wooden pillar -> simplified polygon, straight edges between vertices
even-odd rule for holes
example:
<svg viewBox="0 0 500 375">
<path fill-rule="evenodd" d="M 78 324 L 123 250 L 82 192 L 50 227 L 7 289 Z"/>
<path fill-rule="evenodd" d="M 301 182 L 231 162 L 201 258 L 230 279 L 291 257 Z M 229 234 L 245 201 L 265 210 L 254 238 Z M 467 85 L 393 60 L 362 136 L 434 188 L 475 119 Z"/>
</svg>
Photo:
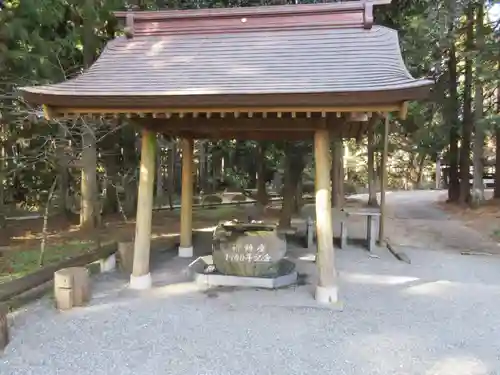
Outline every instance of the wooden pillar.
<svg viewBox="0 0 500 375">
<path fill-rule="evenodd" d="M 387 113 L 385 117 L 384 129 L 383 148 L 382 158 L 381 162 L 380 181 L 380 213 L 381 211 L 379 226 L 379 233 L 378 240 L 379 246 L 384 246 L 385 242 L 385 218 L 386 213 L 385 200 L 385 195 L 387 183 L 387 176 L 388 174 L 387 169 L 388 147 L 389 120 L 389 113 Z"/>
<path fill-rule="evenodd" d="M 146 129 L 142 129 L 142 136 L 140 174 L 136 221 L 136 229 L 134 247 L 133 267 L 132 274 L 130 278 L 130 288 L 139 290 L 144 289 L 149 289 L 152 283 L 149 269 L 150 257 L 151 226 L 152 218 L 153 199 L 155 172 L 155 168 L 156 138 L 155 133 Z"/>
<path fill-rule="evenodd" d="M 368 172 L 368 206 L 374 207 L 378 206 L 376 190 L 375 154 L 374 133 L 375 125 L 378 117 L 375 113 L 369 121 L 368 128 L 367 146 L 368 156 L 367 164 Z"/>
<path fill-rule="evenodd" d="M 327 304 L 336 303 L 338 299 L 337 290 L 337 276 L 335 266 L 333 239 L 332 216 L 330 188 L 330 180 L 331 160 L 329 134 L 326 129 L 321 129 L 316 131 L 314 138 L 315 155 L 316 191 L 315 203 L 316 207 L 316 221 L 317 243 L 318 247 L 316 260 L 318 267 L 319 278 L 315 293 L 315 297 L 318 302 Z"/>
<path fill-rule="evenodd" d="M 182 182 L 181 205 L 181 222 L 180 245 L 178 251 L 179 257 L 184 257 L 188 258 L 193 256 L 192 235 L 192 213 L 193 191 L 193 140 L 185 138 L 181 140 L 182 150 Z"/>
</svg>

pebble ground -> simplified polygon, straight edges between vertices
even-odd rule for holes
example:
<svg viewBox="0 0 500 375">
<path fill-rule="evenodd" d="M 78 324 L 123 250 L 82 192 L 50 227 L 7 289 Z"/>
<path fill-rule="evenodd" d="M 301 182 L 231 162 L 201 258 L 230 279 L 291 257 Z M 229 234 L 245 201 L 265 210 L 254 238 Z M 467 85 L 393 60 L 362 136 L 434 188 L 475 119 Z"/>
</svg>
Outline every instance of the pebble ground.
<svg viewBox="0 0 500 375">
<path fill-rule="evenodd" d="M 199 293 L 178 274 L 164 275 L 159 268 L 154 275 L 159 285 L 169 283 L 168 287 L 157 286 L 154 291 L 139 295 L 126 290 L 126 281 L 114 275 L 101 275 L 94 284 L 95 294 L 91 306 L 65 313 L 55 312 L 49 299 L 40 301 L 19 312 L 14 319 L 11 344 L 0 358 L 0 375 L 39 375 L 64 374 L 177 375 L 324 374 L 389 375 L 393 374 L 438 375 L 485 375 L 500 374 L 500 258 L 467 256 L 450 253 L 407 249 L 412 265 L 401 263 L 390 257 L 372 258 L 360 250 L 337 251 L 341 271 L 341 296 L 344 306 L 343 311 L 332 311 L 304 304 L 304 306 L 282 303 L 296 294 L 305 301 L 311 297 L 304 291 L 227 291 L 211 294 Z"/>
</svg>

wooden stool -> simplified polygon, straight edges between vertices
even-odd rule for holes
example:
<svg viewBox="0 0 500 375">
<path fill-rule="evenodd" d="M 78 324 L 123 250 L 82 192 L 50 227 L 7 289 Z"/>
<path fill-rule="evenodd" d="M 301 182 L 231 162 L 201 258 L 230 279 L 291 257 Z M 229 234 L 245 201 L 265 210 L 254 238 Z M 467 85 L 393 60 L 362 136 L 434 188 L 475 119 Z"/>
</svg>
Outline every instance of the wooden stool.
<svg viewBox="0 0 500 375">
<path fill-rule="evenodd" d="M 90 299 L 89 277 L 88 270 L 83 267 L 70 267 L 55 272 L 54 277 L 54 288 L 56 307 L 61 310 L 67 310 L 77 306 L 84 306 Z"/>
<path fill-rule="evenodd" d="M 0 350 L 4 350 L 5 348 L 9 342 L 8 320 L 7 317 L 9 310 L 7 304 L 1 304 L 0 302 Z"/>
</svg>

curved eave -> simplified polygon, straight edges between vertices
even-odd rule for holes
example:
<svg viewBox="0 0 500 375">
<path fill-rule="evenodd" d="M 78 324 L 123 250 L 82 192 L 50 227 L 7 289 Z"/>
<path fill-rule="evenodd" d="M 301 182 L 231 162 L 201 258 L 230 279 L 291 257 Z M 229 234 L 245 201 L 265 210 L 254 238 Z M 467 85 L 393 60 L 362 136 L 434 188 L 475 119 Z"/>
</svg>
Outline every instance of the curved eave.
<svg viewBox="0 0 500 375">
<path fill-rule="evenodd" d="M 405 101 L 422 100 L 427 98 L 433 85 L 433 81 L 419 80 L 413 84 L 402 87 L 373 90 L 334 92 L 316 92 L 286 93 L 274 92 L 255 94 L 200 94 L 194 95 L 147 93 L 104 93 L 100 92 L 81 94 L 58 93 L 56 85 L 45 88 L 28 87 L 20 89 L 21 95 L 27 102 L 38 105 L 45 105 L 64 108 L 95 108 L 101 110 L 109 109 L 154 108 L 162 109 L 177 108 L 206 108 L 239 107 L 243 108 L 248 107 L 325 107 L 367 105 L 373 106 L 400 103 Z"/>
</svg>

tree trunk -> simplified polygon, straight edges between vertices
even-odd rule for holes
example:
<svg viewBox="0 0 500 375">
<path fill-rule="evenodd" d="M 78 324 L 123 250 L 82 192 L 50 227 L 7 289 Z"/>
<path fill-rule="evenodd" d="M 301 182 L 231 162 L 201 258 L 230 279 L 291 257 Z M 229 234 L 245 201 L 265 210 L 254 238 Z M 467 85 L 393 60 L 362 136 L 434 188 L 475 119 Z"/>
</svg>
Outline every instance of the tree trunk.
<svg viewBox="0 0 500 375">
<path fill-rule="evenodd" d="M 451 0 L 450 18 L 451 22 L 449 28 L 449 37 L 451 40 L 448 63 L 449 81 L 449 101 L 448 120 L 450 128 L 449 140 L 450 144 L 448 159 L 448 164 L 449 168 L 448 173 L 448 202 L 457 202 L 460 194 L 460 187 L 458 175 L 458 144 L 459 138 L 458 113 L 459 109 L 458 96 L 458 89 L 457 56 L 455 44 L 454 19 L 455 17 L 455 0 Z"/>
<path fill-rule="evenodd" d="M 106 196 L 103 209 L 103 214 L 113 214 L 119 212 L 119 207 L 118 196 L 116 187 L 118 179 L 119 150 L 117 146 L 119 143 L 116 133 L 111 133 L 106 135 L 103 140 L 102 145 L 103 150 L 102 157 L 105 169 L 105 182 Z"/>
<path fill-rule="evenodd" d="M 303 194 L 303 187 L 302 180 L 303 179 L 299 178 L 296 189 L 294 199 L 294 213 L 300 213 L 303 203 L 303 198 L 302 200 Z"/>
<path fill-rule="evenodd" d="M 58 131 L 58 138 L 56 141 L 56 155 L 58 166 L 59 184 L 59 188 L 58 197 L 59 199 L 58 206 L 60 213 L 68 219 L 70 215 L 70 210 L 68 206 L 69 186 L 69 178 L 68 161 L 68 157 L 65 152 L 65 148 L 67 144 L 66 133 L 66 128 L 60 124 Z"/>
<path fill-rule="evenodd" d="M 207 161 L 206 142 L 205 140 L 201 140 L 199 146 L 199 162 L 198 185 L 200 192 L 206 192 L 207 188 Z"/>
<path fill-rule="evenodd" d="M 460 193 L 460 183 L 458 177 L 458 142 L 459 138 L 458 131 L 458 103 L 457 62 L 455 46 L 451 46 L 450 51 L 450 58 L 448 62 L 448 66 L 450 77 L 450 146 L 450 150 L 448 156 L 448 202 L 456 202 Z"/>
<path fill-rule="evenodd" d="M 483 35 L 484 9 L 484 5 L 481 0 L 477 5 L 476 34 L 476 46 L 477 51 L 476 62 L 475 103 L 474 122 L 475 135 L 473 149 L 473 182 L 474 200 L 476 204 L 484 200 L 484 188 L 483 179 L 484 167 L 483 163 L 485 136 L 484 130 L 481 123 L 483 116 L 483 101 L 482 62 L 481 55 L 484 44 Z"/>
<path fill-rule="evenodd" d="M 98 214 L 97 207 L 97 178 L 96 173 L 97 157 L 94 133 L 88 124 L 84 124 L 82 131 L 82 150 L 81 185 L 81 191 L 82 201 L 80 219 L 80 224 L 83 229 L 92 229 L 96 227 L 97 223 L 96 219 Z"/>
<path fill-rule="evenodd" d="M 168 200 L 170 208 L 173 209 L 173 196 L 175 192 L 175 181 L 174 183 L 175 167 L 176 141 L 172 140 L 168 148 L 167 153 L 167 188 Z"/>
<path fill-rule="evenodd" d="M 160 206 L 163 205 L 164 197 L 164 180 L 163 153 L 163 149 L 162 144 L 163 140 L 159 135 L 157 138 L 157 143 L 156 166 L 156 204 Z"/>
<path fill-rule="evenodd" d="M 283 193 L 283 202 L 279 222 L 279 226 L 283 228 L 289 228 L 291 225 L 291 220 L 295 205 L 295 196 L 297 192 L 297 186 L 301 177 L 304 167 L 305 167 L 302 153 L 301 153 L 297 146 L 292 143 L 287 142 L 285 149 L 285 171 Z"/>
<path fill-rule="evenodd" d="M 96 170 L 97 172 L 97 155 L 95 133 L 92 125 L 82 119 L 82 154 L 81 159 L 82 163 L 81 170 L 81 191 L 82 201 L 80 219 L 80 224 L 82 228 L 89 229 L 95 228 L 98 223 L 98 215 L 97 198 L 98 192 Z M 93 14 L 94 0 L 85 0 L 84 19 L 84 66 L 87 70 L 91 65 L 93 61 L 95 51 L 93 41 L 94 37 L 93 32 Z"/>
<path fill-rule="evenodd" d="M 332 207 L 340 208 L 343 204 L 343 190 L 341 185 L 343 184 L 343 145 L 341 139 L 334 139 L 333 143 L 331 171 L 331 176 L 332 184 L 331 195 Z"/>
<path fill-rule="evenodd" d="M 435 189 L 437 190 L 441 189 L 441 180 L 442 176 L 441 165 L 441 155 L 442 154 L 438 153 L 436 159 L 436 163 L 435 182 Z"/>
<path fill-rule="evenodd" d="M 417 189 L 421 189 L 422 187 L 422 183 L 423 171 L 427 155 L 424 153 L 421 154 L 423 155 L 419 155 L 420 159 L 418 163 L 418 168 L 416 181 L 416 185 Z"/>
<path fill-rule="evenodd" d="M 460 153 L 460 188 L 459 203 L 464 204 L 470 201 L 470 165 L 471 143 L 471 139 L 473 123 L 472 106 L 472 62 L 473 64 L 471 55 L 474 43 L 474 6 L 471 1 L 467 7 L 466 47 L 464 88 L 463 101 L 464 105 L 463 114 L 462 139 Z"/>
<path fill-rule="evenodd" d="M 497 127 L 495 131 L 495 139 L 496 143 L 495 150 L 496 154 L 495 161 L 495 179 L 494 194 L 494 198 L 499 199 L 500 199 L 500 127 Z M 499 100 L 500 102 L 500 97 Z M 499 106 L 500 108 L 500 103 Z"/>
<path fill-rule="evenodd" d="M 415 153 L 411 153 L 409 158 L 408 165 L 406 169 L 406 179 L 409 183 L 411 187 L 412 190 L 416 188 L 417 184 L 417 179 L 416 175 L 417 173 L 416 168 L 417 170 L 416 163 L 416 157 Z"/>
<path fill-rule="evenodd" d="M 5 197 L 6 187 L 6 150 L 5 146 L 4 141 L 7 137 L 6 130 L 6 124 L 2 123 L 2 119 L 0 116 L 0 180 L 0 231 L 2 231 L 0 237 L 0 247 L 4 239 L 2 237 L 6 237 L 5 233 L 2 233 L 5 231 L 6 223 L 5 217 L 6 217 Z"/>
<path fill-rule="evenodd" d="M 42 237 L 40 248 L 39 261 L 38 263 L 41 268 L 44 264 L 44 260 L 46 244 L 47 241 L 48 221 L 50 209 L 50 206 L 57 184 L 58 177 L 54 178 L 54 179 L 49 192 L 43 218 Z"/>
<path fill-rule="evenodd" d="M 257 166 L 257 200 L 259 204 L 263 207 L 267 205 L 268 201 L 268 197 L 266 189 L 266 183 L 265 176 L 266 166 L 265 162 L 266 152 L 266 144 L 263 142 L 259 142 L 257 148 L 257 158 L 256 162 Z"/>
<path fill-rule="evenodd" d="M 495 181 L 494 194 L 494 198 L 500 199 L 500 127 L 497 123 L 497 127 L 495 131 L 496 148 L 495 149 L 496 153 L 495 166 Z M 500 113 L 500 82 L 497 88 L 497 112 Z M 500 77 L 500 60 L 498 66 L 498 72 Z"/>
<path fill-rule="evenodd" d="M 343 207 L 345 202 L 344 182 L 345 180 L 345 172 L 348 168 L 347 169 L 347 164 L 344 163 L 344 149 L 342 139 L 340 142 L 341 147 L 340 160 L 338 171 L 338 191 L 339 207 Z M 346 148 L 347 150 L 347 145 Z"/>
<path fill-rule="evenodd" d="M 222 161 L 222 152 L 219 147 L 215 147 L 212 151 L 212 179 L 213 183 L 212 187 L 212 191 L 215 192 L 219 189 L 219 184 L 221 179 Z"/>
<path fill-rule="evenodd" d="M 137 195 L 138 191 L 137 186 L 138 176 L 137 172 L 138 158 L 139 153 L 137 149 L 135 131 L 130 127 L 125 127 L 121 129 L 121 139 L 123 154 L 122 163 L 123 179 L 121 185 L 123 188 L 125 198 L 124 199 L 123 208 L 126 214 L 134 216 L 137 208 Z"/>
</svg>

